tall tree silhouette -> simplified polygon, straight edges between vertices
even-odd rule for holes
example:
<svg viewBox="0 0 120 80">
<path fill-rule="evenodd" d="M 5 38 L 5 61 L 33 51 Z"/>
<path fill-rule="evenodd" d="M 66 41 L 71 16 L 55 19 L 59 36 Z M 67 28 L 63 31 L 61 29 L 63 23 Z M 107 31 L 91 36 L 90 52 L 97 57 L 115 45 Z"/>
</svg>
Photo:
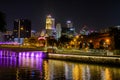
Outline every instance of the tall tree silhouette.
<svg viewBox="0 0 120 80">
<path fill-rule="evenodd" d="M 6 26 L 5 28 L 6 23 L 5 18 L 5 14 L 4 13 L 0 11 L 0 32 L 5 32 L 6 30 Z"/>
</svg>

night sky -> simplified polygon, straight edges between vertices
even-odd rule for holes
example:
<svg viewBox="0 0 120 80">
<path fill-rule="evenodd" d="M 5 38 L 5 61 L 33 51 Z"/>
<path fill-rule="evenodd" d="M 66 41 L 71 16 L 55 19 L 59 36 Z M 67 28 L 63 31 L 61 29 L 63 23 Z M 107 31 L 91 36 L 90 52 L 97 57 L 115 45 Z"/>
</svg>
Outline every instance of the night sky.
<svg viewBox="0 0 120 80">
<path fill-rule="evenodd" d="M 32 29 L 34 29 L 38 31 L 45 28 L 45 19 L 48 14 L 50 14 L 55 18 L 56 22 L 57 23 L 61 23 L 63 27 L 64 26 L 65 26 L 67 20 L 71 20 L 73 23 L 74 27 L 75 27 L 77 32 L 85 25 L 90 29 L 101 29 L 106 27 L 120 25 L 120 0 L 0 0 L 0 11 L 4 12 L 6 14 L 7 28 L 10 30 L 14 29 L 13 28 L 13 23 L 14 19 L 21 18 L 30 19 L 32 22 Z"/>
</svg>

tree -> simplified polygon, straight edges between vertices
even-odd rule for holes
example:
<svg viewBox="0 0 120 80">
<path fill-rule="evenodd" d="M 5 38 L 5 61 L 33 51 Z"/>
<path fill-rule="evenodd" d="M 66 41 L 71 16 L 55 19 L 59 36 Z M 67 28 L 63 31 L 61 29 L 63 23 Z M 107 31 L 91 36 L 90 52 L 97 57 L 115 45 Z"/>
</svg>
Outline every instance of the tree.
<svg viewBox="0 0 120 80">
<path fill-rule="evenodd" d="M 59 38 L 58 42 L 64 45 L 67 43 L 69 43 L 72 39 L 67 36 L 67 35 L 63 35 Z"/>
<path fill-rule="evenodd" d="M 100 45 L 100 49 L 104 49 L 104 45 L 105 41 L 103 38 L 99 43 Z"/>
<path fill-rule="evenodd" d="M 39 40 L 35 37 L 30 37 L 28 40 L 28 41 L 31 46 L 35 46 L 38 41 Z"/>
<path fill-rule="evenodd" d="M 57 40 L 52 36 L 51 36 L 47 38 L 47 42 L 49 46 L 55 46 L 56 43 L 57 45 Z"/>
<path fill-rule="evenodd" d="M 1 32 L 5 32 L 6 30 L 6 26 L 5 28 L 6 23 L 5 18 L 5 14 L 0 11 L 0 30 Z"/>
</svg>

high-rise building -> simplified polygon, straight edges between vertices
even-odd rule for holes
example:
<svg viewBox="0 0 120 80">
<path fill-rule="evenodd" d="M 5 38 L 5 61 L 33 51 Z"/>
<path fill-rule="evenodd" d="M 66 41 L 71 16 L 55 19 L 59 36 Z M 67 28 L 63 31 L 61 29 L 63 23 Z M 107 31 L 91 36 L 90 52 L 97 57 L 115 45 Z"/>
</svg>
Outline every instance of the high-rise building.
<svg viewBox="0 0 120 80">
<path fill-rule="evenodd" d="M 46 19 L 46 29 L 54 29 L 55 27 L 55 19 L 50 16 L 52 15 L 48 15 Z"/>
<path fill-rule="evenodd" d="M 15 18 L 13 31 L 14 41 L 19 43 L 22 44 L 24 39 L 24 38 L 28 38 L 31 37 L 31 21 L 27 19 L 16 19 Z"/>
<path fill-rule="evenodd" d="M 62 27 L 62 35 L 67 35 L 68 37 L 72 37 L 76 35 L 75 28 L 73 26 L 71 21 L 67 21 L 67 27 Z"/>
<path fill-rule="evenodd" d="M 81 30 L 80 31 L 81 36 L 82 35 L 86 35 L 90 34 L 90 32 L 87 26 L 85 24 Z"/>
<path fill-rule="evenodd" d="M 61 24 L 59 22 L 56 26 L 56 37 L 58 40 L 61 36 L 61 33 L 62 29 L 61 28 Z"/>
<path fill-rule="evenodd" d="M 69 28 L 73 27 L 72 22 L 68 20 L 66 24 L 67 24 L 67 28 Z"/>
<path fill-rule="evenodd" d="M 13 34 L 15 38 L 19 38 L 17 37 L 23 38 L 27 38 L 31 37 L 31 21 L 27 19 L 16 19 L 14 22 Z"/>
<path fill-rule="evenodd" d="M 46 32 L 48 36 L 53 36 L 55 29 L 55 19 L 50 16 L 52 15 L 48 15 L 46 19 Z"/>
</svg>

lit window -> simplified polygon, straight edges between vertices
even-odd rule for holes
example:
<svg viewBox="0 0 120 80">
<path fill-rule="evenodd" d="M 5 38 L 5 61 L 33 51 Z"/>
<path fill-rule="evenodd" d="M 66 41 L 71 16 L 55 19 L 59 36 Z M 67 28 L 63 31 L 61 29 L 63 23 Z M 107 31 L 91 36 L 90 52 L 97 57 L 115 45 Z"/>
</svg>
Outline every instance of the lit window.
<svg viewBox="0 0 120 80">
<path fill-rule="evenodd" d="M 23 30 L 23 27 L 19 28 L 22 30 Z"/>
</svg>

